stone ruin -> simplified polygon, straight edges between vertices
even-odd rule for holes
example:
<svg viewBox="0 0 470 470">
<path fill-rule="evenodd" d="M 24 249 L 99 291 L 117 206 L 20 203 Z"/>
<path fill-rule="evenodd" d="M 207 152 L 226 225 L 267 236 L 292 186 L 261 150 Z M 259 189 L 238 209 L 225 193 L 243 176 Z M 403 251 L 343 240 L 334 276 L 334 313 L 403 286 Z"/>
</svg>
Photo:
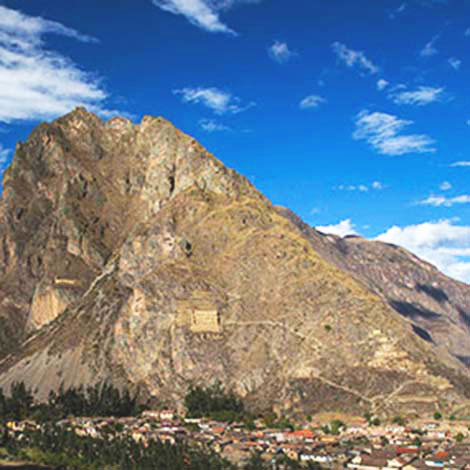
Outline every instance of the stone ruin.
<svg viewBox="0 0 470 470">
<path fill-rule="evenodd" d="M 222 331 L 219 311 L 215 303 L 211 298 L 210 293 L 203 291 L 195 291 L 190 299 L 178 302 L 176 320 L 177 326 L 184 326 L 188 327 L 192 333 L 219 333 Z"/>
</svg>

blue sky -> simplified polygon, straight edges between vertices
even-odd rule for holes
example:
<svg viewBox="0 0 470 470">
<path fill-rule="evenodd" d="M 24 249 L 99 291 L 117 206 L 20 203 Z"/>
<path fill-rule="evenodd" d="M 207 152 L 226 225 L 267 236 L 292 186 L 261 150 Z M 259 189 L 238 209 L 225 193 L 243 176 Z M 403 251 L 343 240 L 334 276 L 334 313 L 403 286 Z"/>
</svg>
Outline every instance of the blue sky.
<svg viewBox="0 0 470 470">
<path fill-rule="evenodd" d="M 470 125 L 470 1 L 466 0 L 205 0 L 73 1 L 43 0 L 0 0 L 0 163 L 3 169 L 9 164 L 17 141 L 24 140 L 38 122 L 55 118 L 81 104 L 105 118 L 123 114 L 138 123 L 144 114 L 164 116 L 185 132 L 194 136 L 223 162 L 249 178 L 274 203 L 291 208 L 306 221 L 324 231 L 344 235 L 350 232 L 399 244 L 430 261 L 455 278 L 470 282 Z"/>
</svg>

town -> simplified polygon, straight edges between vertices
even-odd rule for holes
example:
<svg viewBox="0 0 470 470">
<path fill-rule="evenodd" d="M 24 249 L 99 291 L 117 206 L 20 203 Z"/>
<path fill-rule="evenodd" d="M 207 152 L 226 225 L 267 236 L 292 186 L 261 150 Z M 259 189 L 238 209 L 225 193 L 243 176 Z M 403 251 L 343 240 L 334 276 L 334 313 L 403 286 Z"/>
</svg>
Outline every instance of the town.
<svg viewBox="0 0 470 470">
<path fill-rule="evenodd" d="M 191 446 L 213 451 L 234 464 L 241 466 L 255 454 L 274 469 L 286 459 L 304 467 L 318 469 L 383 470 L 387 469 L 420 470 L 430 469 L 470 470 L 470 421 L 437 419 L 431 420 L 416 420 L 405 424 L 403 419 L 397 417 L 385 424 L 381 424 L 377 420 L 358 417 L 341 420 L 334 419 L 325 424 L 315 419 L 297 426 L 293 429 L 271 428 L 261 419 L 256 420 L 249 430 L 244 423 L 229 423 L 203 418 L 183 418 L 171 410 L 152 411 L 147 410 L 135 417 L 103 417 L 89 418 L 77 417 L 60 420 L 57 425 L 82 437 L 109 439 L 119 436 L 129 438 L 145 446 L 151 441 L 175 444 L 183 442 Z M 39 431 L 43 425 L 32 420 L 8 421 L 0 434 L 8 434 L 13 440 L 21 440 L 24 433 Z M 325 414 L 323 420 L 331 418 L 334 414 Z"/>
</svg>

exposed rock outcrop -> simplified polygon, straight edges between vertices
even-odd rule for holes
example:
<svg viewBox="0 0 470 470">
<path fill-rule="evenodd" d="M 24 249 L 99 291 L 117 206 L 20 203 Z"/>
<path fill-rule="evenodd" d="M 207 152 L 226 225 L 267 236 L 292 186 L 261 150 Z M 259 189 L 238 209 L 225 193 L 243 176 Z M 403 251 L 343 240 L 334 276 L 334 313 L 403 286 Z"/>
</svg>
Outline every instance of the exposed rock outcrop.
<svg viewBox="0 0 470 470">
<path fill-rule="evenodd" d="M 314 244 L 303 227 L 272 206 L 245 178 L 226 168 L 192 139 L 161 118 L 145 117 L 139 126 L 120 118 L 105 122 L 81 108 L 58 120 L 38 127 L 25 144 L 19 144 L 13 163 L 4 176 L 4 194 L 0 212 L 0 273 L 0 316 L 17 336 L 9 343 L 0 337 L 3 355 L 0 365 L 0 387 L 19 379 L 31 384 L 39 397 L 46 397 L 51 388 L 105 380 L 133 385 L 170 403 L 180 403 L 190 383 L 208 384 L 217 378 L 259 409 L 272 407 L 292 413 L 311 413 L 321 409 L 383 410 L 390 413 L 405 407 L 419 411 L 452 406 L 465 400 L 470 388 L 468 369 L 444 348 L 417 335 L 406 318 L 391 307 L 390 302 L 364 277 L 353 275 L 332 251 Z"/>
</svg>

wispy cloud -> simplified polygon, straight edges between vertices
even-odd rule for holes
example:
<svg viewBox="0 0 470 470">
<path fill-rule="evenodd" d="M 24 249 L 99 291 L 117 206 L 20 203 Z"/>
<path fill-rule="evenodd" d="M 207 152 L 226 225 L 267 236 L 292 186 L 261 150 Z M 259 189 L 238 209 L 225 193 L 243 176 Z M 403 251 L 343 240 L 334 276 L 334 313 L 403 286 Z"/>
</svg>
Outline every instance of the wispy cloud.
<svg viewBox="0 0 470 470">
<path fill-rule="evenodd" d="M 426 153 L 435 152 L 434 144 L 434 140 L 428 136 L 423 134 L 409 134 L 401 135 L 403 129 L 412 124 L 414 121 L 400 119 L 396 116 L 390 114 L 378 112 L 370 112 L 367 110 L 362 110 L 356 117 L 355 121 L 356 129 L 352 136 L 356 140 L 366 140 L 378 153 L 386 155 L 400 155 L 412 153 Z"/>
<path fill-rule="evenodd" d="M 194 103 L 201 104 L 209 108 L 217 114 L 237 114 L 255 105 L 253 102 L 243 106 L 240 105 L 240 99 L 227 92 L 214 87 L 210 88 L 196 87 L 198 88 L 186 87 L 185 88 L 173 90 L 173 94 L 181 95 L 183 103 Z"/>
<path fill-rule="evenodd" d="M 257 3 L 261 0 L 152 0 L 153 4 L 163 10 L 176 15 L 182 15 L 192 24 L 209 32 L 220 33 L 224 33 L 234 35 L 238 34 L 220 20 L 220 12 L 227 10 L 238 4 L 245 3 Z"/>
<path fill-rule="evenodd" d="M 361 69 L 371 74 L 375 74 L 378 73 L 379 69 L 372 61 L 368 59 L 362 51 L 357 51 L 349 48 L 345 45 L 339 42 L 334 42 L 331 47 L 339 60 L 347 66 L 350 67 L 358 66 Z"/>
<path fill-rule="evenodd" d="M 332 188 L 335 190 L 346 191 L 352 191 L 367 192 L 370 190 L 382 190 L 386 187 L 379 181 L 375 181 L 370 184 L 366 184 L 346 185 L 343 184 Z"/>
<path fill-rule="evenodd" d="M 299 104 L 300 109 L 305 109 L 318 108 L 321 104 L 326 103 L 326 99 L 320 96 L 316 95 L 309 95 L 301 100 Z"/>
<path fill-rule="evenodd" d="M 383 79 L 379 79 L 377 82 L 377 89 L 380 91 L 384 90 L 389 84 L 389 82 L 387 80 Z"/>
<path fill-rule="evenodd" d="M 99 42 L 96 38 L 81 33 L 60 23 L 39 17 L 32 17 L 15 10 L 0 5 L 0 32 L 3 37 L 3 42 L 9 40 L 11 45 L 15 45 L 21 48 L 28 48 L 41 44 L 41 38 L 44 34 L 49 33 L 57 34 L 70 37 L 83 42 Z M 8 39 L 5 35 L 9 35 Z"/>
<path fill-rule="evenodd" d="M 221 123 L 216 121 L 213 119 L 201 119 L 199 122 L 200 127 L 205 131 L 210 133 L 214 132 L 231 130 L 229 129 L 231 128 Z"/>
<path fill-rule="evenodd" d="M 192 24 L 210 32 L 221 32 L 235 35 L 236 33 L 221 21 L 217 10 L 213 5 L 203 0 L 153 0 L 153 4 L 165 11 L 178 15 L 182 15 Z"/>
<path fill-rule="evenodd" d="M 407 9 L 407 3 L 403 3 L 396 8 L 391 12 L 389 13 L 389 17 L 390 19 L 394 19 L 401 14 Z"/>
<path fill-rule="evenodd" d="M 450 167 L 470 167 L 470 161 L 458 161 L 451 164 Z"/>
<path fill-rule="evenodd" d="M 426 86 L 420 86 L 417 90 L 411 91 L 406 91 L 392 92 L 389 96 L 395 104 L 402 104 L 422 106 L 435 102 L 440 101 L 444 98 L 444 94 L 445 90 L 443 87 L 438 88 Z"/>
<path fill-rule="evenodd" d="M 470 263 L 467 259 L 470 255 L 470 226 L 456 225 L 454 220 L 440 220 L 402 227 L 394 226 L 378 236 L 377 240 L 402 246 L 427 261 L 433 264 L 446 274 L 468 283 L 470 279 Z"/>
<path fill-rule="evenodd" d="M 357 185 L 340 185 L 332 188 L 335 190 L 344 191 L 354 191 L 365 192 L 369 191 L 369 190 L 368 186 L 361 184 Z"/>
<path fill-rule="evenodd" d="M 447 181 L 443 181 L 440 185 L 439 187 L 442 191 L 446 191 L 451 189 L 452 187 L 451 183 Z"/>
<path fill-rule="evenodd" d="M 271 58 L 275 61 L 281 64 L 288 62 L 291 58 L 298 54 L 289 49 L 287 43 L 278 41 L 275 41 L 268 49 L 268 53 Z"/>
<path fill-rule="evenodd" d="M 454 57 L 450 57 L 448 61 L 450 66 L 455 70 L 459 70 L 462 63 L 462 61 L 461 60 Z"/>
<path fill-rule="evenodd" d="M 466 204 L 470 203 L 470 195 L 463 195 L 454 197 L 450 198 L 447 198 L 443 196 L 430 196 L 427 198 L 418 202 L 419 205 L 428 205 L 436 207 L 444 206 L 445 207 L 450 207 L 457 204 Z"/>
<path fill-rule="evenodd" d="M 470 37 L 470 27 L 468 27 L 464 32 L 464 36 L 466 37 Z"/>
<path fill-rule="evenodd" d="M 420 54 L 423 57 L 430 57 L 437 54 L 438 52 L 437 47 L 436 49 L 435 45 L 440 36 L 436 34 L 429 42 L 425 44 L 425 46 L 421 49 Z"/>
<path fill-rule="evenodd" d="M 43 34 L 50 33 L 64 35 L 83 42 L 92 43 L 97 40 L 58 23 L 38 17 L 28 16 L 18 11 L 0 5 L 0 122 L 8 123 L 13 121 L 49 119 L 65 113 L 77 106 L 85 106 L 96 112 L 106 113 L 101 104 L 107 98 L 107 94 L 101 87 L 100 80 L 93 76 L 82 71 L 69 59 L 56 52 L 46 48 L 43 39 Z"/>
<path fill-rule="evenodd" d="M 338 236 L 343 237 L 347 235 L 357 235 L 356 226 L 352 223 L 350 219 L 345 219 L 336 224 L 325 226 L 320 226 L 314 227 L 319 231 L 323 233 L 329 234 L 333 234 Z"/>
</svg>

